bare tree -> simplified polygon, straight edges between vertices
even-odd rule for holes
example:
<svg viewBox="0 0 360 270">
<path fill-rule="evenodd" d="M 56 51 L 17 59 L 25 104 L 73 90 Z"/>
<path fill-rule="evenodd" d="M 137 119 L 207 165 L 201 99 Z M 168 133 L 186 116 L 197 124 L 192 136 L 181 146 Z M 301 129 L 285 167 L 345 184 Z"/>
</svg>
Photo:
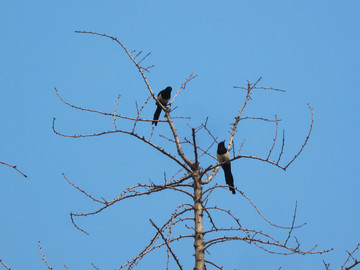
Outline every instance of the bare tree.
<svg viewBox="0 0 360 270">
<path fill-rule="evenodd" d="M 128 50 L 123 43 L 116 38 L 108 35 L 94 32 L 74 31 L 78 33 L 95 35 L 110 39 L 118 44 L 136 67 L 148 92 L 148 96 L 133 116 L 117 112 L 120 95 L 116 98 L 113 112 L 106 112 L 77 106 L 64 99 L 60 94 L 59 90 L 55 89 L 56 93 L 60 100 L 71 108 L 113 118 L 113 129 L 97 133 L 71 135 L 58 131 L 55 127 L 55 117 L 52 126 L 54 132 L 58 135 L 71 138 L 81 138 L 94 137 L 115 133 L 129 135 L 155 149 L 175 162 L 179 167 L 178 171 L 170 177 L 164 176 L 164 182 L 141 183 L 127 188 L 112 200 L 97 198 L 84 189 L 79 187 L 63 173 L 64 177 L 68 183 L 98 205 L 92 212 L 70 213 L 72 223 L 81 232 L 88 234 L 86 230 L 78 226 L 75 218 L 95 215 L 121 201 L 132 198 L 167 190 L 173 190 L 179 192 L 185 196 L 184 203 L 178 205 L 165 223 L 157 226 L 152 219 L 150 223 L 156 231 L 149 244 L 138 254 L 116 269 L 134 269 L 144 256 L 161 247 L 165 247 L 167 251 L 166 269 L 169 269 L 169 263 L 172 259 L 179 269 L 184 269 L 181 261 L 173 247 L 172 242 L 189 238 L 194 240 L 194 270 L 204 270 L 208 264 L 217 269 L 224 269 L 213 258 L 205 255 L 213 246 L 230 241 L 240 241 L 254 245 L 268 253 L 285 255 L 294 254 L 323 254 L 332 249 L 318 250 L 316 245 L 309 249 L 300 248 L 300 242 L 294 235 L 294 231 L 306 224 L 295 225 L 297 204 L 295 208 L 290 226 L 282 226 L 275 224 L 265 217 L 253 201 L 240 190 L 236 188 L 237 194 L 247 200 L 266 224 L 284 233 L 283 240 L 277 238 L 270 233 L 245 227 L 237 216 L 227 209 L 211 204 L 211 196 L 215 190 L 227 188 L 229 186 L 214 184 L 213 180 L 219 169 L 225 163 L 218 163 L 216 157 L 212 154 L 218 141 L 208 126 L 208 119 L 196 127 L 189 127 L 189 136 L 181 141 L 174 121 L 185 117 L 173 117 L 174 105 L 179 94 L 184 90 L 188 83 L 196 77 L 193 73 L 182 83 L 167 106 L 161 105 L 145 74 L 154 66 L 144 64 L 150 53 L 142 57 L 142 52 Z M 261 77 L 255 83 L 248 82 L 245 87 L 234 86 L 240 91 L 244 91 L 245 96 L 231 126 L 227 148 L 232 154 L 230 161 L 234 162 L 240 159 L 252 159 L 269 164 L 285 171 L 298 157 L 306 145 L 311 134 L 314 119 L 312 109 L 308 103 L 310 115 L 309 129 L 303 143 L 289 161 L 283 162 L 282 158 L 285 144 L 285 131 L 279 137 L 279 118 L 275 115 L 273 119 L 261 117 L 246 116 L 244 112 L 251 100 L 251 94 L 255 91 L 284 91 L 279 89 L 259 86 Z M 239 147 L 234 146 L 235 139 L 238 128 L 240 122 L 245 120 L 264 121 L 274 125 L 274 137 L 266 156 L 260 156 L 241 153 L 245 141 L 241 142 Z M 176 152 L 165 149 L 153 142 L 154 128 L 149 127 L 148 134 L 141 133 L 138 128 L 138 122 L 150 122 L 154 120 L 143 115 L 143 110 L 149 103 L 151 99 L 160 105 L 165 114 L 165 119 L 157 121 L 166 123 L 170 131 L 171 137 L 159 135 L 176 146 Z M 189 233 L 179 235 L 174 233 L 174 226 L 183 226 Z M 200 135 L 209 137 L 212 143 L 205 145 L 197 139 Z M 219 214 L 231 219 L 232 223 L 226 223 L 219 219 Z M 129 121 L 133 124 L 131 128 L 124 128 L 121 121 Z M 280 146 L 279 152 L 275 155 L 275 145 L 279 142 Z M 184 146 L 191 147 L 191 153 L 185 153 Z M 210 225 L 205 228 L 204 224 Z"/>
</svg>

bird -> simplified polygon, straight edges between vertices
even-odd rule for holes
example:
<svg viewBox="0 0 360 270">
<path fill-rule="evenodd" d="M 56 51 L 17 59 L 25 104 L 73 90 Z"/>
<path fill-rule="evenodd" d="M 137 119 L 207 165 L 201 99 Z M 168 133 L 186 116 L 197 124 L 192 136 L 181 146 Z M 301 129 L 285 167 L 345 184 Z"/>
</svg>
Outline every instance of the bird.
<svg viewBox="0 0 360 270">
<path fill-rule="evenodd" d="M 166 106 L 168 103 L 170 99 L 172 88 L 172 87 L 167 86 L 164 90 L 160 91 L 157 97 L 158 101 L 164 106 Z M 156 101 L 157 108 L 154 114 L 152 124 L 156 124 L 154 125 L 157 126 L 159 117 L 162 109 L 159 103 L 157 102 Z"/>
<path fill-rule="evenodd" d="M 218 144 L 217 155 L 217 159 L 219 162 L 220 163 L 227 162 L 220 166 L 222 166 L 224 172 L 226 184 L 229 186 L 229 190 L 234 194 L 235 194 L 234 183 L 233 176 L 231 172 L 231 166 L 230 162 L 228 162 L 230 159 L 230 155 L 227 149 L 224 144 L 225 142 L 225 140 Z"/>
</svg>

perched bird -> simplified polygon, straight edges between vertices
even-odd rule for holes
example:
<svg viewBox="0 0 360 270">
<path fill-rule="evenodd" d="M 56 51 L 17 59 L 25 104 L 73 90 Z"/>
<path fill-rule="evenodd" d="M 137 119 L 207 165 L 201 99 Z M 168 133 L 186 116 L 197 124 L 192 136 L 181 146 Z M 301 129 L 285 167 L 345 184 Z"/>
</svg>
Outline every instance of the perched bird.
<svg viewBox="0 0 360 270">
<path fill-rule="evenodd" d="M 229 187 L 229 189 L 234 195 L 235 193 L 233 176 L 231 172 L 231 166 L 230 162 L 227 162 L 228 161 L 230 160 L 230 155 L 227 149 L 224 144 L 226 142 L 224 141 L 223 141 L 218 144 L 217 155 L 217 159 L 220 163 L 225 162 L 222 166 L 222 167 L 224 171 L 226 183 Z"/>
<path fill-rule="evenodd" d="M 168 86 L 168 87 L 161 91 L 159 93 L 157 97 L 160 103 L 164 106 L 166 106 L 170 99 L 172 88 Z M 158 120 L 162 109 L 160 105 L 156 101 L 157 108 L 154 114 L 152 124 L 155 124 L 156 127 L 158 123 L 156 120 Z"/>
</svg>

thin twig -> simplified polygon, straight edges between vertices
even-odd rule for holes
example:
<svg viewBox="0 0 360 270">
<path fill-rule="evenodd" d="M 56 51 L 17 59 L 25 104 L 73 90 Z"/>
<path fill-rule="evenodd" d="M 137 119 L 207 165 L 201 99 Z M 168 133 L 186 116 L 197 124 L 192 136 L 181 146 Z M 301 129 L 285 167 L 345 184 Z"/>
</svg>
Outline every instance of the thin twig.
<svg viewBox="0 0 360 270">
<path fill-rule="evenodd" d="M 92 265 L 94 269 L 99 270 L 101 270 L 99 268 L 94 265 L 94 263 L 91 263 L 91 265 Z"/>
<path fill-rule="evenodd" d="M 38 241 L 38 246 L 42 259 L 45 263 L 48 269 L 51 270 L 53 269 L 49 264 L 46 259 L 44 253 L 43 255 L 42 249 L 40 243 L 40 241 Z"/>
<path fill-rule="evenodd" d="M 291 234 L 294 228 L 295 218 L 296 218 L 297 206 L 297 201 L 296 201 L 294 213 L 292 221 L 291 228 L 290 228 L 288 236 L 284 243 L 286 245 L 291 236 Z"/>
<path fill-rule="evenodd" d="M 116 117 L 116 111 L 119 99 L 120 99 L 121 95 L 119 94 L 115 102 L 113 115 L 114 121 L 115 130 L 118 130 L 117 126 Z"/>
<path fill-rule="evenodd" d="M 195 130 L 196 129 L 192 128 L 192 132 L 193 142 L 194 149 L 195 163 L 195 167 L 197 168 L 199 164 L 198 158 L 198 154 L 197 150 L 196 141 Z"/>
<path fill-rule="evenodd" d="M 221 267 L 210 261 L 206 260 L 204 260 L 206 264 L 207 263 L 208 263 L 212 265 L 218 269 L 222 270 L 224 268 L 222 267 Z"/>
<path fill-rule="evenodd" d="M 194 75 L 194 70 L 181 86 L 178 90 L 176 94 L 175 94 L 173 98 L 169 104 L 173 104 L 173 103 L 181 91 L 182 89 L 183 91 L 186 87 L 187 83 L 191 81 L 193 79 L 197 77 L 197 75 Z"/>
<path fill-rule="evenodd" d="M 311 122 L 309 131 L 304 143 L 299 151 L 293 158 L 284 168 L 285 171 L 289 165 L 290 167 L 290 165 L 300 154 L 304 148 L 307 143 L 308 140 L 311 134 L 314 121 L 313 112 L 312 108 L 311 108 L 310 104 L 307 104 L 310 110 L 311 114 Z"/>
<path fill-rule="evenodd" d="M 0 164 L 2 164 L 10 167 L 14 169 L 24 176 L 26 179 L 27 177 L 27 175 L 26 175 L 21 171 L 18 169 L 16 165 L 11 165 L 5 162 L 1 161 L 0 160 Z"/>
<path fill-rule="evenodd" d="M 341 267 L 341 270 L 348 270 L 354 267 L 358 264 L 360 263 L 360 260 L 358 260 L 354 258 L 353 259 L 353 254 L 359 249 L 360 245 L 360 243 L 358 243 L 354 250 L 352 252 L 348 252 L 347 250 L 348 256 L 344 263 Z M 347 267 L 344 266 L 349 262 L 350 258 L 352 258 L 354 262 L 353 264 Z"/>
<path fill-rule="evenodd" d="M 270 150 L 266 159 L 268 160 L 270 157 L 276 143 L 278 131 L 278 120 L 276 114 L 275 116 L 275 122 L 276 124 L 275 133 L 272 146 L 271 146 Z"/>
<path fill-rule="evenodd" d="M 280 153 L 277 161 L 276 164 L 279 164 L 281 157 L 283 153 L 285 142 L 285 130 L 283 129 L 282 141 L 282 145 Z"/>
<path fill-rule="evenodd" d="M 154 222 L 150 219 L 151 224 L 154 226 L 162 238 L 167 247 L 168 251 L 169 250 L 177 264 L 179 268 L 179 269 L 183 269 L 178 259 L 175 254 L 172 250 L 169 244 L 167 239 L 164 236 L 161 230 L 156 226 Z"/>
<path fill-rule="evenodd" d="M 4 263 L 3 259 L 0 259 L 0 263 L 8 270 L 11 270 L 10 267 L 9 267 Z"/>
</svg>

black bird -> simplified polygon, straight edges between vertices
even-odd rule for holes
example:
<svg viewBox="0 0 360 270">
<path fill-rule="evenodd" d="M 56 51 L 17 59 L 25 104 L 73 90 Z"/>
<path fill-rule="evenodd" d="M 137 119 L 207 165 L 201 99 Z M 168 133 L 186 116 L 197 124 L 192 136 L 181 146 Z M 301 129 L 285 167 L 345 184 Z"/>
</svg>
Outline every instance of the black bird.
<svg viewBox="0 0 360 270">
<path fill-rule="evenodd" d="M 159 93 L 157 97 L 160 103 L 164 106 L 166 106 L 170 99 L 172 88 L 168 86 L 168 87 L 161 91 Z M 158 123 L 156 120 L 158 120 L 162 109 L 160 105 L 156 101 L 157 108 L 154 114 L 154 115 L 153 119 L 152 124 L 155 124 L 156 127 Z"/>
<path fill-rule="evenodd" d="M 229 189 L 234 195 L 235 193 L 233 176 L 231 172 L 231 166 L 230 162 L 226 162 L 230 160 L 230 155 L 227 149 L 224 145 L 225 141 L 223 141 L 218 144 L 217 155 L 217 159 L 220 163 L 225 162 L 222 166 L 222 167 L 224 171 L 226 183 L 229 187 Z"/>
</svg>

